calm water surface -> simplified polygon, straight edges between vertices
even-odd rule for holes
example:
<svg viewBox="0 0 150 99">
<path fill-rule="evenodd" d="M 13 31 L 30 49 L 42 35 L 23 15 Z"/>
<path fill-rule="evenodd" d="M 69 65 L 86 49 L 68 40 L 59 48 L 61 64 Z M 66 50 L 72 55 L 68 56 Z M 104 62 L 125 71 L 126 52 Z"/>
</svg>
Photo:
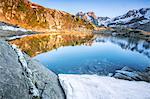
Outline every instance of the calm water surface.
<svg viewBox="0 0 150 99">
<path fill-rule="evenodd" d="M 69 74 L 67 73 L 76 74 L 93 74 L 106 75 L 110 72 L 114 72 L 116 69 L 120 69 L 125 66 L 127 66 L 133 68 L 137 70 L 143 70 L 148 66 L 150 66 L 150 42 L 147 42 L 143 40 L 139 40 L 132 38 L 120 38 L 108 36 L 95 35 L 94 39 L 82 45 L 74 46 L 69 46 L 61 47 L 57 49 L 44 53 L 37 55 L 37 56 L 33 58 L 36 59 L 51 70 L 58 74 L 58 73 L 62 73 Z"/>
</svg>

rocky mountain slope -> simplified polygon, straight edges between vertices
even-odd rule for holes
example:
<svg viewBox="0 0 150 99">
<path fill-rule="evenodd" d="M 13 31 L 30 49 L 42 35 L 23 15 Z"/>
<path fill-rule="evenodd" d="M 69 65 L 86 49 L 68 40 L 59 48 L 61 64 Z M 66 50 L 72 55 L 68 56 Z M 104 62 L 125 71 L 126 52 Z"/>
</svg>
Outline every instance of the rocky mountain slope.
<svg viewBox="0 0 150 99">
<path fill-rule="evenodd" d="M 129 11 L 125 14 L 111 19 L 104 21 L 99 21 L 99 24 L 102 25 L 112 27 L 127 27 L 131 28 L 144 30 L 146 31 L 150 31 L 150 8 L 142 8 L 138 10 L 131 10 Z"/>
<path fill-rule="evenodd" d="M 33 3 L 28 0 L 0 0 L 0 21 L 8 23 L 25 28 L 31 30 L 41 32 L 46 32 L 68 30 L 75 30 L 77 31 L 81 29 L 90 29 L 90 30 L 94 28 L 94 27 L 90 22 L 86 22 L 83 20 L 79 18 L 75 17 L 75 16 L 65 12 L 52 9 L 45 8 L 39 5 Z"/>
</svg>

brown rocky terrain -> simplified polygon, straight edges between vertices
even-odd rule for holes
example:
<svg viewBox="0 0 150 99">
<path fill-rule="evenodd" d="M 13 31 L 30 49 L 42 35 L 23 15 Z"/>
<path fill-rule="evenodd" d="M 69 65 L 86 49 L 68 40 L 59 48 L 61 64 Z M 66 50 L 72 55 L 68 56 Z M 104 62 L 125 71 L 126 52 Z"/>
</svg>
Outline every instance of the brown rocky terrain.
<svg viewBox="0 0 150 99">
<path fill-rule="evenodd" d="M 61 31 L 63 30 L 72 31 L 72 30 L 79 31 L 80 29 L 83 30 L 90 30 L 94 29 L 94 25 L 93 24 L 89 22 L 85 22 L 85 21 L 75 16 L 65 12 L 47 8 L 41 6 L 33 3 L 28 0 L 0 0 L 0 21 L 8 23 L 25 28 L 31 30 L 41 32 Z"/>
</svg>

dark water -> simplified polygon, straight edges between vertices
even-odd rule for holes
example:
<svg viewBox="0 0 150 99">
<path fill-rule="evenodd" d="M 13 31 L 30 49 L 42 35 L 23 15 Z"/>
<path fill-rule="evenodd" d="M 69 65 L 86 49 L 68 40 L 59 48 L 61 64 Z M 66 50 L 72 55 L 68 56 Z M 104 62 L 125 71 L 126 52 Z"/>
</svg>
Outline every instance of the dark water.
<svg viewBox="0 0 150 99">
<path fill-rule="evenodd" d="M 147 41 L 131 38 L 120 38 L 108 36 L 95 35 L 95 38 L 91 41 L 79 46 L 71 46 L 61 47 L 55 50 L 50 51 L 36 56 L 36 57 L 33 58 L 39 60 L 42 64 L 46 66 L 50 69 L 56 73 L 60 73 L 83 74 L 94 74 L 105 75 L 109 73 L 109 72 L 113 72 L 117 69 L 121 69 L 122 67 L 127 66 L 133 68 L 137 70 L 143 70 L 148 66 L 150 66 L 150 42 L 145 42 Z"/>
</svg>

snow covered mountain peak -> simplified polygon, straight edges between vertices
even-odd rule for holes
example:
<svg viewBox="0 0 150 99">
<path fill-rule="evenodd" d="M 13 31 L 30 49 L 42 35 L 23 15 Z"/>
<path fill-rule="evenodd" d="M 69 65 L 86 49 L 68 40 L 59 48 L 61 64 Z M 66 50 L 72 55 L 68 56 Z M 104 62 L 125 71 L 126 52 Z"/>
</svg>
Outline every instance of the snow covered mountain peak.
<svg viewBox="0 0 150 99">
<path fill-rule="evenodd" d="M 126 13 L 122 15 L 112 18 L 106 17 L 101 17 L 97 16 L 94 12 L 91 12 L 93 11 L 85 13 L 81 11 L 76 14 L 76 16 L 81 18 L 85 20 L 85 21 L 89 21 L 96 25 L 97 26 L 115 27 L 124 27 L 136 29 L 140 29 L 146 31 L 150 31 L 150 8 L 142 8 L 140 9 L 136 9 L 130 10 Z"/>
<path fill-rule="evenodd" d="M 150 12 L 150 8 L 142 8 L 138 11 L 142 14 L 150 13 L 149 10 Z"/>
<path fill-rule="evenodd" d="M 140 8 L 142 9 L 136 10 L 137 9 L 130 10 L 125 14 L 118 17 L 118 18 L 123 19 L 131 17 L 136 18 L 145 17 L 143 18 L 150 19 L 150 8 Z M 116 18 L 117 18 L 117 17 L 116 16 Z"/>
<path fill-rule="evenodd" d="M 98 21 L 100 26 L 116 27 L 120 26 L 123 27 L 127 27 L 131 28 L 140 29 L 148 31 L 150 31 L 150 27 L 149 29 L 150 23 L 150 8 L 143 8 L 136 10 L 137 9 L 129 10 L 126 14 L 122 15 L 121 15 L 117 17 L 115 17 L 111 19 L 103 21 L 103 20 Z M 144 26 L 145 24 L 146 26 L 146 27 Z"/>
<path fill-rule="evenodd" d="M 107 17 L 99 17 L 94 13 L 96 12 L 90 11 L 85 13 L 81 11 L 77 13 L 76 16 L 86 21 L 90 21 L 91 22 L 97 26 L 99 26 L 99 22 L 102 21 L 106 21 L 106 20 L 111 18 Z"/>
</svg>

